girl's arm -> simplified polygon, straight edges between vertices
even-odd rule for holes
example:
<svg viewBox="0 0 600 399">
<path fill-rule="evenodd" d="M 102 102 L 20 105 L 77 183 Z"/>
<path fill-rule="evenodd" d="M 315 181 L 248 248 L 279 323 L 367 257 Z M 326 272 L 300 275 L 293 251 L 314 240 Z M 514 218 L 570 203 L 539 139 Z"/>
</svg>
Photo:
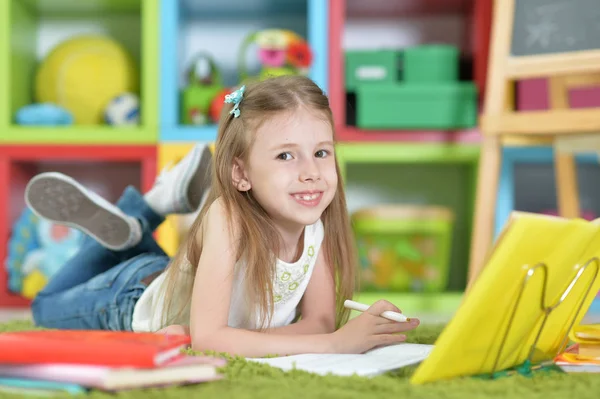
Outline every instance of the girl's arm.
<svg viewBox="0 0 600 399">
<path fill-rule="evenodd" d="M 260 357 L 268 355 L 288 355 L 306 353 L 360 353 L 378 346 L 387 345 L 403 341 L 406 338 L 395 333 L 416 328 L 418 323 L 400 323 L 392 322 L 379 316 L 384 310 L 399 311 L 396 307 L 385 301 L 378 302 L 346 325 L 335 332 L 322 334 L 265 333 L 227 327 L 234 273 L 236 232 L 228 229 L 223 205 L 217 200 L 211 207 L 203 224 L 203 249 L 199 262 L 195 278 L 191 304 L 190 333 L 193 349 L 199 351 L 214 351 L 249 357 Z M 307 319 L 312 320 L 320 320 L 325 313 L 318 312 L 316 303 L 319 297 L 314 294 L 309 295 L 311 304 L 307 304 Z M 310 290 L 319 289 L 318 282 Z"/>
<path fill-rule="evenodd" d="M 300 304 L 300 310 L 302 317 L 299 321 L 286 326 L 267 329 L 266 332 L 270 334 L 325 334 L 335 332 L 335 320 L 336 316 L 335 301 L 335 285 L 331 270 L 328 266 L 325 260 L 324 251 L 319 252 L 312 275 Z M 157 333 L 170 334 L 189 334 L 190 330 L 188 326 L 172 325 L 162 329 Z"/>
<path fill-rule="evenodd" d="M 324 259 L 323 251 L 320 251 L 309 283 L 300 305 L 302 318 L 297 322 L 281 327 L 267 329 L 266 332 L 272 334 L 320 334 L 331 333 L 335 331 L 336 314 L 335 293 L 334 281 L 330 270 Z M 172 325 L 158 331 L 158 333 L 172 334 L 176 335 L 180 334 L 189 335 L 189 330 L 188 326 Z"/>
<path fill-rule="evenodd" d="M 210 208 L 205 219 L 203 237 L 203 249 L 199 262 L 195 278 L 191 306 L 190 333 L 192 341 L 192 348 L 196 350 L 211 350 L 250 357 L 257 357 L 272 354 L 287 354 L 313 352 L 331 352 L 331 339 L 329 334 L 290 335 L 286 334 L 266 334 L 259 332 L 233 328 L 227 326 L 234 272 L 236 249 L 235 244 L 237 231 L 230 232 L 222 203 L 217 200 Z"/>
</svg>

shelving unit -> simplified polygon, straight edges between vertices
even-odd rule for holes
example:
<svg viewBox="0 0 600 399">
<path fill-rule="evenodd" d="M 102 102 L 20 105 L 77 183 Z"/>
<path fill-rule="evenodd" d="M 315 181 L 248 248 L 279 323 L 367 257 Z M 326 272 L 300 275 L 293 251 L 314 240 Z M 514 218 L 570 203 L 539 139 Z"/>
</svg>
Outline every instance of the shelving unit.
<svg viewBox="0 0 600 399">
<path fill-rule="evenodd" d="M 88 146 L 62 145 L 49 146 L 43 145 L 1 145 L 0 150 L 0 187 L 5 187 L 5 194 L 0 196 L 0 243 L 0 258 L 3 264 L 0 268 L 0 307 L 18 307 L 27 306 L 28 302 L 20 296 L 9 292 L 7 288 L 7 271 L 4 266 L 4 261 L 7 256 L 7 243 L 11 234 L 13 225 L 25 207 L 24 190 L 29 179 L 39 173 L 47 171 L 57 171 L 70 175 L 110 201 L 115 202 L 125 187 L 132 185 L 143 191 L 150 189 L 156 174 L 156 146 L 123 146 L 119 145 L 103 146 L 94 145 Z"/>
<path fill-rule="evenodd" d="M 331 0 L 329 14 L 329 62 L 330 102 L 334 115 L 337 137 L 341 143 L 336 150 L 347 190 L 348 205 L 351 212 L 362 207 L 387 203 L 400 203 L 420 205 L 436 205 L 448 207 L 456 216 L 452 240 L 452 250 L 447 291 L 425 299 L 410 293 L 384 293 L 386 298 L 396 298 L 418 310 L 448 312 L 456 307 L 460 297 L 457 293 L 464 289 L 470 242 L 480 135 L 476 128 L 455 130 L 413 129 L 367 130 L 355 126 L 352 113 L 352 100 L 345 87 L 345 49 L 359 49 L 398 48 L 441 42 L 456 45 L 461 51 L 460 79 L 474 81 L 478 90 L 480 104 L 485 88 L 489 32 L 491 20 L 492 0 L 407 0 L 397 1 L 375 0 L 366 3 L 359 0 Z M 438 32 L 430 29 L 440 25 Z M 369 293 L 363 293 L 364 298 L 370 298 Z"/>
<path fill-rule="evenodd" d="M 74 2 L 67 0 L 8 0 L 0 2 L 0 88 L 0 153 L 0 185 L 4 190 L 0 204 L 2 211 L 0 218 L 0 307 L 27 307 L 29 302 L 22 297 L 8 291 L 5 263 L 8 252 L 8 243 L 15 222 L 25 207 L 23 195 L 28 180 L 36 174 L 45 171 L 59 171 L 74 177 L 110 201 L 116 201 L 124 188 L 130 184 L 143 191 L 150 188 L 156 175 L 156 145 L 159 136 L 158 109 L 159 0 L 115 0 Z M 132 58 L 138 73 L 138 79 L 133 86 L 138 87 L 140 122 L 137 126 L 113 126 L 98 122 L 94 124 L 75 124 L 67 126 L 48 126 L 18 125 L 14 118 L 21 107 L 40 102 L 35 93 L 35 78 L 41 63 L 56 46 L 68 39 L 83 35 L 103 35 L 115 40 Z M 92 67 L 76 73 L 87 74 L 89 80 L 102 79 Z M 56 86 L 69 91 L 69 86 Z"/>
<path fill-rule="evenodd" d="M 0 219 L 0 259 L 5 259 L 12 224 L 23 209 L 23 191 L 27 182 L 34 174 L 47 170 L 58 170 L 80 179 L 111 201 L 115 201 L 124 185 L 131 184 L 143 190 L 150 188 L 159 169 L 181 158 L 197 141 L 212 142 L 216 139 L 216 125 L 192 126 L 182 124 L 180 117 L 180 94 L 185 84 L 186 69 L 197 52 L 204 51 L 210 53 L 223 73 L 223 83 L 228 87 L 237 84 L 238 54 L 245 35 L 267 28 L 290 29 L 307 39 L 313 53 L 313 61 L 309 76 L 326 91 L 328 87 L 328 1 L 320 0 L 233 0 L 226 3 L 209 0 L 111 0 L 74 2 L 69 0 L 8 0 L 0 2 L 0 87 L 7 89 L 0 91 L 0 181 L 7 190 L 1 204 L 6 211 Z M 84 34 L 102 34 L 113 38 L 131 54 L 139 70 L 139 83 L 141 123 L 134 127 L 115 127 L 102 124 L 59 127 L 22 126 L 15 123 L 15 113 L 23 106 L 37 102 L 34 89 L 35 75 L 40 63 L 56 45 L 68 38 Z M 170 217 L 157 231 L 157 238 L 168 254 L 174 254 L 179 243 L 175 228 L 179 217 Z M 3 266 L 0 270 L 0 306 L 27 306 L 27 301 L 6 291 L 6 271 Z M 251 47 L 247 56 L 247 71 L 252 75 L 258 64 Z"/>
<path fill-rule="evenodd" d="M 323 0 L 289 0 L 282 2 L 255 0 L 248 1 L 236 0 L 225 2 L 215 2 L 211 0 L 180 0 L 166 1 L 162 0 L 161 5 L 161 141 L 173 142 L 212 141 L 216 139 L 216 126 L 212 124 L 199 126 L 183 124 L 181 118 L 181 107 L 180 94 L 186 83 L 186 76 L 189 65 L 198 53 L 206 53 L 213 58 L 222 75 L 222 82 L 225 87 L 232 87 L 239 83 L 239 73 L 238 62 L 242 60 L 249 73 L 253 74 L 258 64 L 255 56 L 247 55 L 240 55 L 240 48 L 246 36 L 254 31 L 271 28 L 290 29 L 308 40 L 314 55 L 314 60 L 309 76 L 323 88 L 327 88 L 327 12 L 328 2 Z"/>
<path fill-rule="evenodd" d="M 0 3 L 0 87 L 4 88 L 0 93 L 0 143 L 19 144 L 29 143 L 34 144 L 108 144 L 112 143 L 127 144 L 149 144 L 157 141 L 158 92 L 157 88 L 158 74 L 158 11 L 159 0 L 113 0 L 98 2 L 74 2 L 67 0 L 40 1 L 34 0 L 7 0 Z M 74 125 L 62 127 L 43 127 L 21 126 L 14 123 L 15 114 L 20 107 L 39 101 L 34 96 L 34 78 L 39 62 L 58 44 L 71 36 L 97 34 L 107 35 L 121 44 L 133 58 L 139 71 L 140 105 L 141 124 L 130 128 L 101 125 Z M 95 78 L 90 70 L 90 80 Z"/>
<path fill-rule="evenodd" d="M 476 129 L 469 129 L 453 131 L 439 130 L 367 130 L 358 128 L 349 121 L 347 95 L 344 82 L 345 71 L 344 58 L 344 51 L 350 46 L 354 48 L 370 48 L 445 42 L 449 41 L 462 49 L 462 58 L 469 67 L 463 68 L 463 74 L 470 80 L 475 81 L 481 98 L 485 88 L 485 73 L 488 49 L 488 41 L 491 17 L 491 0 L 430 0 L 424 1 L 410 0 L 396 1 L 374 0 L 367 4 L 358 0 L 332 0 L 330 4 L 329 17 L 330 34 L 329 39 L 330 56 L 329 60 L 330 88 L 330 99 L 335 121 L 338 139 L 344 141 L 477 142 L 479 137 Z M 357 43 L 361 33 L 365 32 L 369 29 L 374 30 L 377 37 Z M 443 31 L 427 32 L 437 22 L 444 27 Z M 409 26 L 403 32 L 401 26 Z"/>
<path fill-rule="evenodd" d="M 224 87 L 238 84 L 240 46 L 248 33 L 268 28 L 289 28 L 307 39 L 315 57 L 309 76 L 328 93 L 334 114 L 339 143 L 337 151 L 350 194 L 349 205 L 355 207 L 365 203 L 359 187 L 369 176 L 387 171 L 396 177 L 388 194 L 397 199 L 405 195 L 419 201 L 433 201 L 440 195 L 462 219 L 456 228 L 458 252 L 452 256 L 455 265 L 468 242 L 474 173 L 478 155 L 478 132 L 475 128 L 456 131 L 366 131 L 346 122 L 343 54 L 346 30 L 356 28 L 356 21 L 373 21 L 383 18 L 396 21 L 434 19 L 452 15 L 450 27 L 458 27 L 468 77 L 476 81 L 481 95 L 485 87 L 485 69 L 492 0 L 370 0 L 367 4 L 360 0 L 233 0 L 226 3 L 209 0 L 114 0 L 72 2 L 68 0 L 8 0 L 0 3 L 0 87 L 9 88 L 0 92 L 0 181 L 8 190 L 3 203 L 6 211 L 0 222 L 0 239 L 4 243 L 9 238 L 11 225 L 23 206 L 22 197 L 24 186 L 30 177 L 43 170 L 59 170 L 86 181 L 113 202 L 126 183 L 145 189 L 150 187 L 158 170 L 184 156 L 195 142 L 215 142 L 216 125 L 192 126 L 182 124 L 180 96 L 184 87 L 187 68 L 199 51 L 210 54 L 222 72 Z M 132 128 L 105 126 L 34 127 L 15 125 L 14 118 L 18 108 L 36 101 L 33 88 L 34 76 L 38 64 L 56 44 L 70 36 L 85 33 L 105 33 L 117 39 L 133 56 L 140 70 L 141 124 Z M 173 255 L 179 243 L 177 232 L 178 218 L 171 217 L 157 230 L 157 238 L 168 254 Z M 2 267 L 0 274 L 0 306 L 25 306 L 27 302 L 13 295 L 3 295 L 6 275 Z M 418 183 L 406 181 L 411 172 L 432 182 L 432 190 L 419 191 Z M 245 62 L 251 75 L 257 66 L 256 58 L 249 53 Z M 6 246 L 0 244 L 0 257 L 6 258 Z M 370 179 L 380 186 L 386 184 L 385 179 Z M 456 186 L 456 194 L 450 193 L 452 184 Z M 444 175 L 448 182 L 439 183 Z"/>
</svg>

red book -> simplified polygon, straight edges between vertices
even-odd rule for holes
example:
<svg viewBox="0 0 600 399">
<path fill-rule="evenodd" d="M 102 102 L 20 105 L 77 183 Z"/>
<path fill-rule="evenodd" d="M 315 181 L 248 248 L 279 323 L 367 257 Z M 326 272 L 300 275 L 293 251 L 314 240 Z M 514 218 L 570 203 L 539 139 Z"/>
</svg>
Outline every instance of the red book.
<svg viewBox="0 0 600 399">
<path fill-rule="evenodd" d="M 182 349 L 190 346 L 191 340 L 189 336 L 126 332 L 89 330 L 40 330 L 35 331 L 0 333 L 0 363 L 7 364 L 26 364 L 59 363 L 96 365 L 118 367 L 127 367 L 150 368 L 162 365 L 179 355 Z"/>
</svg>

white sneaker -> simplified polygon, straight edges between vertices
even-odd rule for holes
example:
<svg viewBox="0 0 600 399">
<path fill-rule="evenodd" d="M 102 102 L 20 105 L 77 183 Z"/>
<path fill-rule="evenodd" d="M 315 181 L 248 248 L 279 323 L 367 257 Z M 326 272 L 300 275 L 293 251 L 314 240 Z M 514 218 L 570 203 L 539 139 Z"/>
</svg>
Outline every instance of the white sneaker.
<svg viewBox="0 0 600 399">
<path fill-rule="evenodd" d="M 56 223 L 66 225 L 80 230 L 93 238 L 106 248 L 113 250 L 122 250 L 137 244 L 141 238 L 141 227 L 136 219 L 123 213 L 120 209 L 95 193 L 87 189 L 70 177 L 58 172 L 49 172 L 37 175 L 29 181 L 25 191 L 25 201 L 32 211 L 40 217 Z"/>
<path fill-rule="evenodd" d="M 208 145 L 197 143 L 181 161 L 171 168 L 167 167 L 160 172 L 153 186 L 144 197 L 149 206 L 159 214 L 165 216 L 171 214 L 184 214 L 193 212 L 198 209 L 210 186 L 211 179 L 212 155 Z"/>
</svg>

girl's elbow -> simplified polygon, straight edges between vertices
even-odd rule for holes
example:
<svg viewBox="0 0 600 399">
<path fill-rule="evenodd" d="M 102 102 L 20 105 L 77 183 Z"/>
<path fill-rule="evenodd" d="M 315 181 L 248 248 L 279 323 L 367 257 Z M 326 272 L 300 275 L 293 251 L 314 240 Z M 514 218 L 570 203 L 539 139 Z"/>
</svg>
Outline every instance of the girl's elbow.
<svg viewBox="0 0 600 399">
<path fill-rule="evenodd" d="M 326 316 L 322 316 L 318 321 L 318 324 L 319 332 L 325 334 L 329 334 L 335 332 L 336 322 L 335 317 Z"/>
<path fill-rule="evenodd" d="M 324 325 L 324 332 L 325 334 L 329 334 L 335 332 L 336 330 L 336 324 L 335 319 L 331 320 L 327 320 L 326 324 L 325 322 Z"/>
</svg>

